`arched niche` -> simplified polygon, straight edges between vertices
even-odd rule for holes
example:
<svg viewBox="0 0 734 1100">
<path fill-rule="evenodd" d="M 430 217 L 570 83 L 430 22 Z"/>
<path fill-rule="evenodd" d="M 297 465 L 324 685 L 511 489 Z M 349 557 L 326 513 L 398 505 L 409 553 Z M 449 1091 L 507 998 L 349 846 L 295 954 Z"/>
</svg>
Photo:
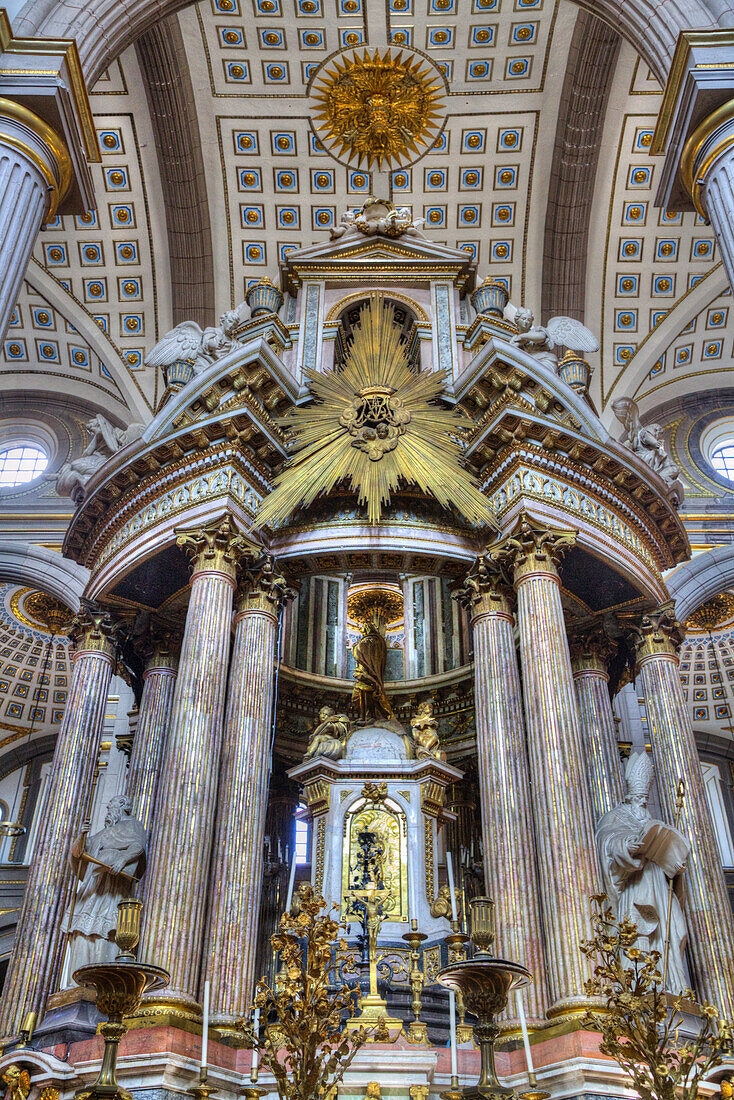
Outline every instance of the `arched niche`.
<svg viewBox="0 0 734 1100">
<path fill-rule="evenodd" d="M 419 320 L 415 312 L 405 302 L 387 295 L 380 295 L 382 302 L 394 309 L 394 322 L 400 331 L 400 342 L 405 346 L 411 368 L 417 374 L 420 370 L 420 339 L 417 327 Z M 361 311 L 369 303 L 369 296 L 365 295 L 349 302 L 339 313 L 337 319 L 338 324 L 334 349 L 334 371 L 341 369 L 354 336 L 354 330 L 359 324 Z"/>
</svg>

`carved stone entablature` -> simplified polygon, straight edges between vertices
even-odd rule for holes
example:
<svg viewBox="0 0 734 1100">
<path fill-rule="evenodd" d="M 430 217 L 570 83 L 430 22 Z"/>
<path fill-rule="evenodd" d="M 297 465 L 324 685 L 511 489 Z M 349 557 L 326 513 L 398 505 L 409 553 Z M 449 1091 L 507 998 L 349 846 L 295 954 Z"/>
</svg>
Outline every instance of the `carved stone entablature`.
<svg viewBox="0 0 734 1100">
<path fill-rule="evenodd" d="M 283 288 L 295 296 L 304 282 L 315 280 L 338 280 L 341 285 L 373 286 L 378 283 L 390 286 L 427 284 L 435 280 L 447 281 L 461 289 L 472 290 L 475 282 L 475 263 L 467 252 L 440 244 L 418 236 L 404 236 L 397 240 L 383 235 L 366 235 L 357 234 L 315 244 L 288 254 L 281 266 Z"/>
<path fill-rule="evenodd" d="M 93 511 L 84 505 L 73 521 L 66 538 L 64 549 L 66 555 L 86 564 L 97 573 L 118 557 L 122 568 L 132 546 L 139 540 L 150 542 L 158 528 L 166 528 L 168 542 L 173 542 L 173 527 L 184 523 L 187 512 L 204 507 L 222 510 L 229 505 L 239 513 L 244 525 L 251 526 L 258 506 L 269 485 L 262 471 L 236 446 L 225 444 L 172 463 L 166 469 L 134 483 L 118 495 L 113 509 Z"/>
</svg>

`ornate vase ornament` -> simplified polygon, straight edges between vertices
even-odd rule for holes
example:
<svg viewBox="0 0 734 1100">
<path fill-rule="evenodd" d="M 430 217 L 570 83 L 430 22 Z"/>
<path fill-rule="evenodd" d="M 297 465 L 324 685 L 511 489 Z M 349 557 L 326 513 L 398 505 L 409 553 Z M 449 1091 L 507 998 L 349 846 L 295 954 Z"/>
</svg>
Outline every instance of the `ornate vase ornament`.
<svg viewBox="0 0 734 1100">
<path fill-rule="evenodd" d="M 283 294 L 266 275 L 247 290 L 245 299 L 251 310 L 251 314 L 253 318 L 271 313 L 277 313 L 283 302 Z"/>
<path fill-rule="evenodd" d="M 560 361 L 558 368 L 558 376 L 577 392 L 585 396 L 589 393 L 589 385 L 592 374 L 592 367 L 576 352 L 569 349 Z"/>
<path fill-rule="evenodd" d="M 471 294 L 471 303 L 478 314 L 487 314 L 491 316 L 502 317 L 505 308 L 509 300 L 508 290 L 504 283 L 489 277 Z"/>
</svg>

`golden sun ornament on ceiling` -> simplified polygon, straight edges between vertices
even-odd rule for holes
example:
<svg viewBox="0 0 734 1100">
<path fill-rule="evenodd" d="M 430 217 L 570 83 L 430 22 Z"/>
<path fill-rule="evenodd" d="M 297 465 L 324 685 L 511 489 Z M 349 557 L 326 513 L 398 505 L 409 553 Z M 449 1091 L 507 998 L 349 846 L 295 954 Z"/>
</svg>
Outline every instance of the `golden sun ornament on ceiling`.
<svg viewBox="0 0 734 1100">
<path fill-rule="evenodd" d="M 337 159 L 369 169 L 392 170 L 412 163 L 434 144 L 444 120 L 443 96 L 444 84 L 439 72 L 426 59 L 401 51 L 363 49 L 345 52 L 327 61 L 316 75 L 311 86 L 311 97 L 314 114 L 312 125 L 321 144 Z"/>
<path fill-rule="evenodd" d="M 498 529 L 488 501 L 469 472 L 461 464 L 458 438 L 471 421 L 440 404 L 446 376 L 445 371 L 412 372 L 400 328 L 395 324 L 393 307 L 374 295 L 362 309 L 342 369 L 325 372 L 305 371 L 314 402 L 294 409 L 281 422 L 297 434 L 297 453 L 276 480 L 274 490 L 261 503 L 255 527 L 283 523 L 297 508 L 307 506 L 342 482 L 357 493 L 358 504 L 367 506 L 369 525 L 378 524 L 393 492 L 404 486 L 416 486 L 448 510 L 453 508 L 474 526 Z"/>
</svg>

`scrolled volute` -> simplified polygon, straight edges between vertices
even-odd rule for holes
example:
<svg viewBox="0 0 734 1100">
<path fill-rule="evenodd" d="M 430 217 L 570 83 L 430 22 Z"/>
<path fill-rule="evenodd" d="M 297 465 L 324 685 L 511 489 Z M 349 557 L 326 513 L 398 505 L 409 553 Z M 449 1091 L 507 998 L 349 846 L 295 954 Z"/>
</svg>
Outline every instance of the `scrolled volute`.
<svg viewBox="0 0 734 1100">
<path fill-rule="evenodd" d="M 264 551 L 253 555 L 253 560 L 242 572 L 240 580 L 240 606 L 242 610 L 267 610 L 277 615 L 285 604 L 295 596 L 295 591 L 288 583 L 285 577 L 279 570 L 276 560 L 272 554 Z"/>
<path fill-rule="evenodd" d="M 234 579 L 237 566 L 244 557 L 252 553 L 252 546 L 238 530 L 231 517 L 227 515 L 200 528 L 192 529 L 179 529 L 175 531 L 177 543 L 188 555 L 194 573 L 204 570 L 225 572 Z"/>
</svg>

